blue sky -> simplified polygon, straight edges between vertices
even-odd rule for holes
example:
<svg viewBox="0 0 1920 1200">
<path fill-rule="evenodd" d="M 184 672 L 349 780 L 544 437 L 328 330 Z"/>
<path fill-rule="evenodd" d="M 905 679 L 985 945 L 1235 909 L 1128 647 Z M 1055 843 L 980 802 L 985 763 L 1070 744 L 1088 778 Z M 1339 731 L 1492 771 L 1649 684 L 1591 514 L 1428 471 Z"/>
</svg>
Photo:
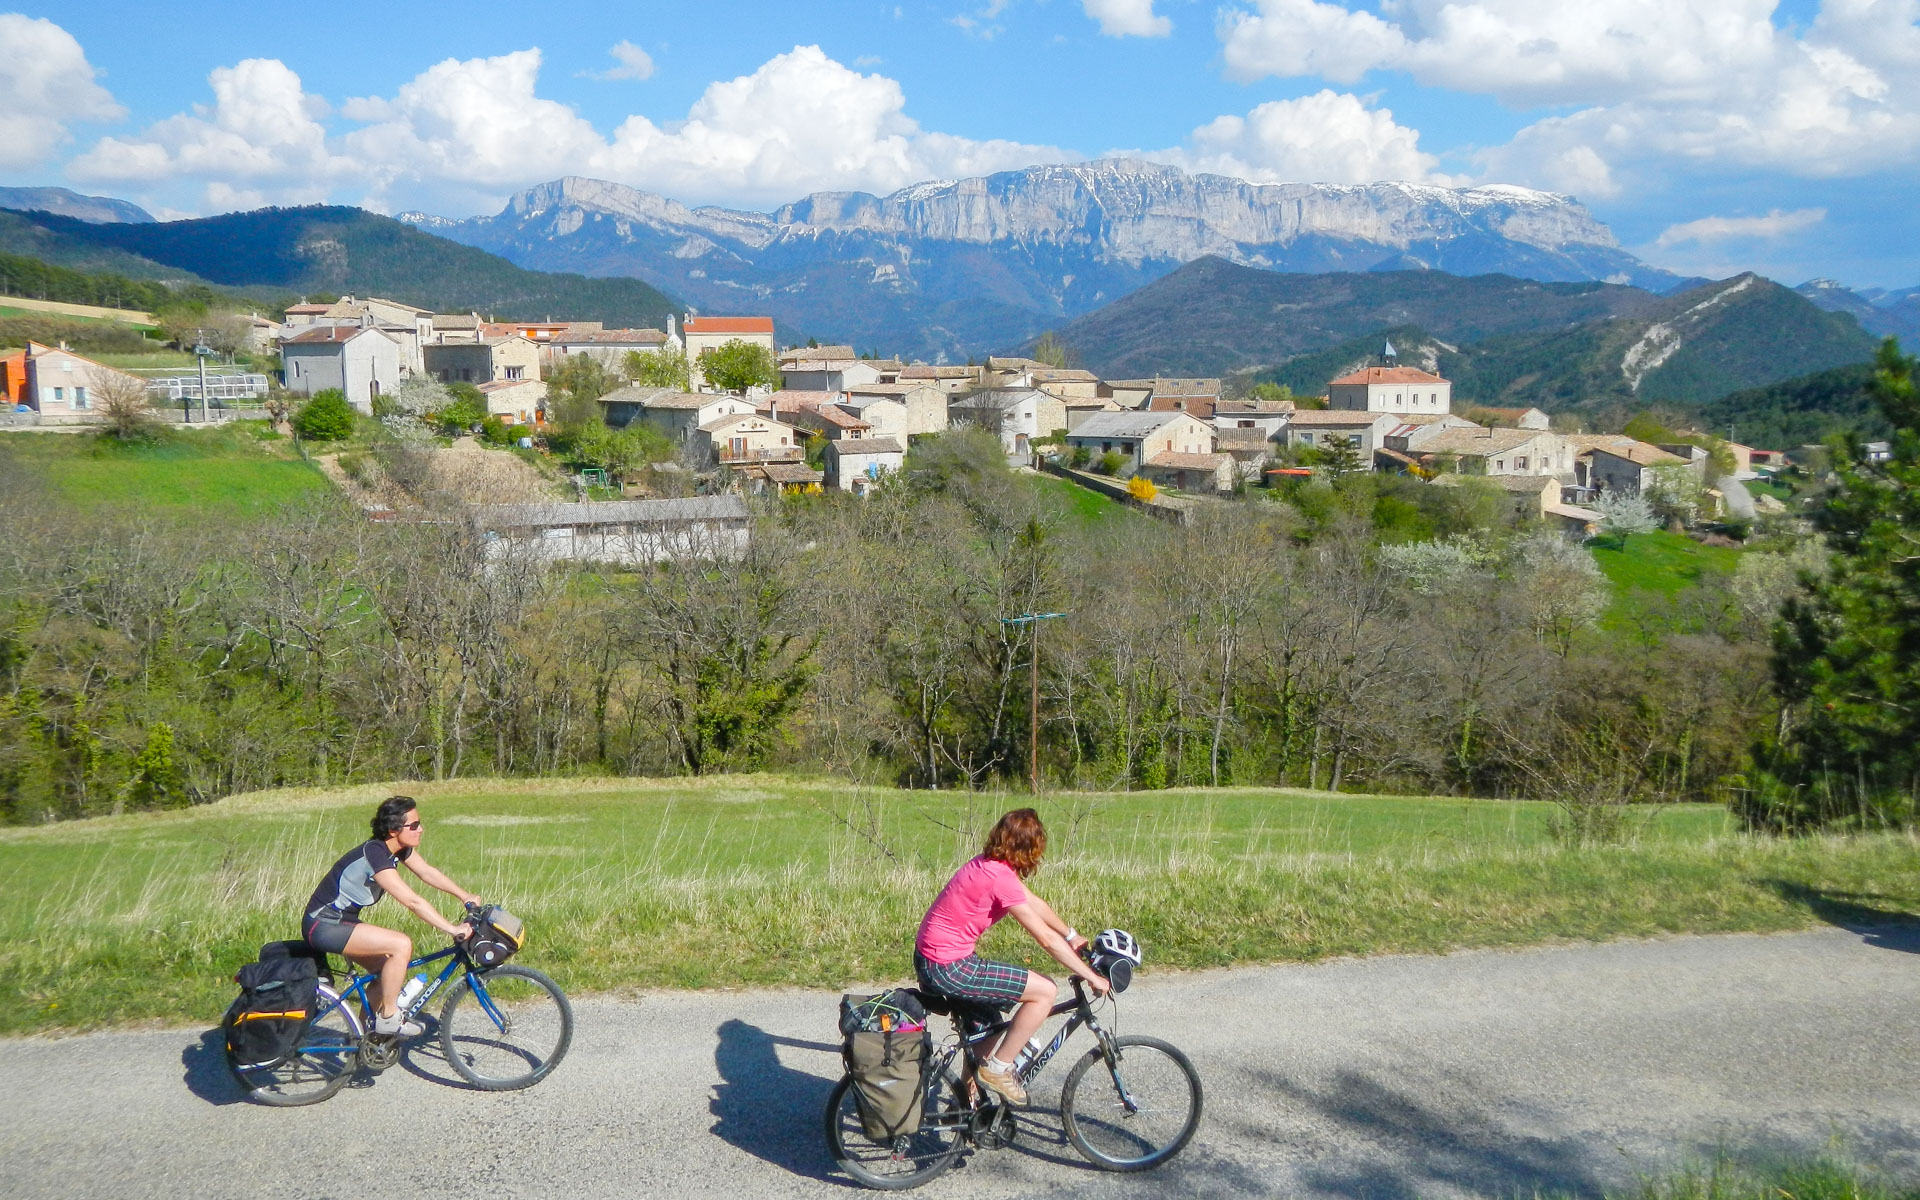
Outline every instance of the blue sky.
<svg viewBox="0 0 1920 1200">
<path fill-rule="evenodd" d="M 567 173 L 613 179 L 689 202 L 766 209 L 818 189 L 886 191 L 914 182 L 1126 151 L 1183 167 L 1266 181 L 1513 183 L 1576 195 L 1634 251 L 1669 269 L 1716 276 L 1753 268 L 1790 284 L 1823 274 L 1859 287 L 1920 284 L 1920 255 L 1911 203 L 1920 130 L 1920 0 L 1142 0 L 904 0 L 900 3 L 624 5 L 570 11 L 424 6 L 290 10 L 214 2 L 182 10 L 111 0 L 0 15 L 0 184 L 56 184 L 134 200 L 165 216 L 322 200 L 458 215 L 495 211 L 516 189 Z"/>
</svg>

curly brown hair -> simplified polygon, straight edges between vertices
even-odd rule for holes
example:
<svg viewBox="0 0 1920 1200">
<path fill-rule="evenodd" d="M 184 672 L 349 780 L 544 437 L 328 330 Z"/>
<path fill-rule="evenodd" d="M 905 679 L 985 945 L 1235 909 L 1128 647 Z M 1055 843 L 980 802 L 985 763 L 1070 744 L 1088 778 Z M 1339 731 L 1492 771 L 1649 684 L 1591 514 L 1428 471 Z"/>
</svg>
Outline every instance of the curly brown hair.
<svg viewBox="0 0 1920 1200">
<path fill-rule="evenodd" d="M 1037 812 L 1029 807 L 1007 812 L 997 823 L 988 836 L 982 857 L 1007 863 L 1021 879 L 1026 879 L 1038 869 L 1046 848 L 1047 840 L 1045 829 Z"/>
</svg>

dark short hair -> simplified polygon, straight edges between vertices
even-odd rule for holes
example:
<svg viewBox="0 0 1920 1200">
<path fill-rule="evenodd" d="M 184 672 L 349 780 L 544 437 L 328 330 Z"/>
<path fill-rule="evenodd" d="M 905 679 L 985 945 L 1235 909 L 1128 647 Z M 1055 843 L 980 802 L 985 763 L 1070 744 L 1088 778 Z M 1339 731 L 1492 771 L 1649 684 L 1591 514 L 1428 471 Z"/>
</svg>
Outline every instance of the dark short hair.
<svg viewBox="0 0 1920 1200">
<path fill-rule="evenodd" d="M 405 823 L 406 814 L 417 809 L 417 802 L 411 797 L 395 795 L 383 800 L 378 807 L 371 821 L 372 834 L 375 839 L 384 839 L 400 829 Z"/>
</svg>

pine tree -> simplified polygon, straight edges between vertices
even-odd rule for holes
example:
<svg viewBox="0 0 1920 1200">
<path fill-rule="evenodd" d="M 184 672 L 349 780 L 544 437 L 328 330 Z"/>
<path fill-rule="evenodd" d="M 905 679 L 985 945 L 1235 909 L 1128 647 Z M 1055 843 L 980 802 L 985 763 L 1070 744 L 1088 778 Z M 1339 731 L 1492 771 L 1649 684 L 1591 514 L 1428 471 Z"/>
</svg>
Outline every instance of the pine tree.
<svg viewBox="0 0 1920 1200">
<path fill-rule="evenodd" d="M 1807 581 L 1801 595 L 1788 602 L 1775 634 L 1774 677 L 1788 710 L 1783 735 L 1743 809 L 1750 823 L 1780 830 L 1832 824 L 1875 826 L 1910 822 L 1920 778 L 1920 388 L 1920 366 L 1889 337 L 1878 354 L 1873 387 L 1875 398 L 1894 430 L 1889 459 L 1875 464 L 1837 439 L 1834 488 L 1817 519 L 1833 555 L 1828 574 Z"/>
</svg>

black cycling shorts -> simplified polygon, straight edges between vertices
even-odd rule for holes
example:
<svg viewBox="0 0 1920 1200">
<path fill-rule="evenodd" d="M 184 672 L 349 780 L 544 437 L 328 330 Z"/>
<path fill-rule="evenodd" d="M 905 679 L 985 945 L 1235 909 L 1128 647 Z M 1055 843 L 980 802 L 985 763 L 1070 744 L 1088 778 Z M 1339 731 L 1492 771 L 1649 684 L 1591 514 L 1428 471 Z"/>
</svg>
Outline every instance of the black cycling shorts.
<svg viewBox="0 0 1920 1200">
<path fill-rule="evenodd" d="M 308 944 L 318 951 L 325 953 L 344 955 L 347 943 L 355 927 L 360 923 L 358 919 L 333 914 L 323 909 L 319 916 L 308 915 L 303 923 L 303 935 Z"/>
</svg>

